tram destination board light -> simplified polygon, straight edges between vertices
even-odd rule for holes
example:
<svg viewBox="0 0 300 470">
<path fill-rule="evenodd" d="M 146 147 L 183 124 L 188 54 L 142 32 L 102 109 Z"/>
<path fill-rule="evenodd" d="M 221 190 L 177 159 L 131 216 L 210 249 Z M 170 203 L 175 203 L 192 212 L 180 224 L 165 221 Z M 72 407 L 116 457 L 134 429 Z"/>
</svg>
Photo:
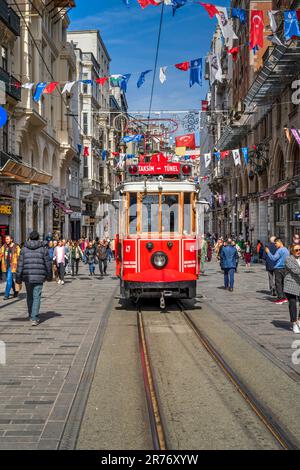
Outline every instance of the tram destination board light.
<svg viewBox="0 0 300 470">
<path fill-rule="evenodd" d="M 182 173 L 185 175 L 190 175 L 191 173 L 191 166 L 189 165 L 183 165 L 182 168 Z"/>
<path fill-rule="evenodd" d="M 131 175 L 135 175 L 138 171 L 138 169 L 137 165 L 130 165 L 128 169 L 128 170 Z"/>
</svg>

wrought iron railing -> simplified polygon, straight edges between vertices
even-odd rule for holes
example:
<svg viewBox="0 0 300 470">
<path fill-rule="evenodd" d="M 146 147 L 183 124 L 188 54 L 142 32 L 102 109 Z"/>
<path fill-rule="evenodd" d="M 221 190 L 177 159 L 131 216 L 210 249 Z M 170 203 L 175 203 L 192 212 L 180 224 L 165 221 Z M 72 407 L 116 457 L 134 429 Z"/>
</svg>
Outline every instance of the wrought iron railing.
<svg viewBox="0 0 300 470">
<path fill-rule="evenodd" d="M 6 83 L 6 93 L 10 95 L 12 97 L 19 101 L 21 100 L 21 84 L 15 77 L 11 75 L 5 70 L 1 67 L 0 68 L 0 80 Z"/>
</svg>

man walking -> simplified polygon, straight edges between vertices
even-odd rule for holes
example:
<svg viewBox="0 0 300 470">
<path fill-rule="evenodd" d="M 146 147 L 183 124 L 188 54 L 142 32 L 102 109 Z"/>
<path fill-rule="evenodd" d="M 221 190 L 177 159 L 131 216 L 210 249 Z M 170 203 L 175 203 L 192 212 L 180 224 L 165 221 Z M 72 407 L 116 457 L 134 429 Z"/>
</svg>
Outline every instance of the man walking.
<svg viewBox="0 0 300 470">
<path fill-rule="evenodd" d="M 289 302 L 284 293 L 284 279 L 286 272 L 285 263 L 286 259 L 289 255 L 289 251 L 284 245 L 282 241 L 277 237 L 274 242 L 277 250 L 273 255 L 268 247 L 265 250 L 269 259 L 275 262 L 274 268 L 275 278 L 275 283 L 278 299 L 274 302 L 277 304 L 281 304 Z"/>
<path fill-rule="evenodd" d="M 106 275 L 107 266 L 108 250 L 108 244 L 106 240 L 104 238 L 103 240 L 99 242 L 98 248 L 97 251 L 97 255 L 99 262 L 99 268 L 101 277 L 103 277 L 103 275 Z"/>
<path fill-rule="evenodd" d="M 276 262 L 271 259 L 267 254 L 265 250 L 263 257 L 265 261 L 266 270 L 268 274 L 269 283 L 270 295 L 276 297 L 275 276 L 274 267 Z M 267 247 L 272 255 L 276 254 L 277 249 L 274 242 L 275 242 L 276 237 L 275 236 L 271 236 L 270 238 L 270 242 L 267 246 Z"/>
<path fill-rule="evenodd" d="M 20 247 L 13 242 L 13 238 L 8 234 L 5 238 L 5 244 L 1 248 L 0 257 L 1 255 L 1 262 L 2 272 L 6 278 L 6 287 L 5 291 L 4 300 L 8 300 L 9 298 L 11 289 L 13 289 L 14 297 L 18 297 L 18 292 L 16 291 L 15 286 L 14 279 L 17 268 L 18 261 L 20 254 Z"/>
<path fill-rule="evenodd" d="M 236 247 L 232 245 L 232 240 L 228 238 L 226 245 L 222 249 L 220 256 L 220 261 L 221 267 L 224 272 L 224 285 L 225 289 L 229 289 L 229 291 L 233 292 L 234 282 L 234 275 L 236 268 L 237 264 L 238 254 Z"/>
<path fill-rule="evenodd" d="M 38 326 L 38 316 L 40 308 L 42 290 L 45 280 L 52 281 L 52 261 L 49 256 L 48 248 L 40 239 L 38 231 L 33 231 L 21 252 L 17 268 L 16 281 L 19 284 L 25 282 L 27 294 L 27 299 L 28 313 L 32 322 L 32 326 Z"/>
</svg>

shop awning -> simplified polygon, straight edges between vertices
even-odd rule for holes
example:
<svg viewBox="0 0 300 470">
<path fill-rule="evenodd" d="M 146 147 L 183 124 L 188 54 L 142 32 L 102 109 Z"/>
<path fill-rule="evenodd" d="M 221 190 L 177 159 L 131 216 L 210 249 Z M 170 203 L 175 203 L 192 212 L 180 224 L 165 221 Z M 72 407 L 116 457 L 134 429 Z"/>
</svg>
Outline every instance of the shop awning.
<svg viewBox="0 0 300 470">
<path fill-rule="evenodd" d="M 59 208 L 66 214 L 71 214 L 73 213 L 72 209 L 66 207 L 64 203 L 58 199 L 57 198 L 53 198 L 53 202 L 55 206 Z"/>
<path fill-rule="evenodd" d="M 52 175 L 42 171 L 38 170 L 15 158 L 10 158 L 9 154 L 3 154 L 1 151 L 1 158 L 0 177 L 24 184 L 47 184 L 52 180 Z"/>
<path fill-rule="evenodd" d="M 269 198 L 273 193 L 274 190 L 271 188 L 269 188 L 260 195 L 260 200 L 264 200 Z"/>
<path fill-rule="evenodd" d="M 273 194 L 273 197 L 278 198 L 282 198 L 286 196 L 287 195 L 287 191 L 291 183 L 292 182 L 288 182 L 276 189 Z"/>
</svg>

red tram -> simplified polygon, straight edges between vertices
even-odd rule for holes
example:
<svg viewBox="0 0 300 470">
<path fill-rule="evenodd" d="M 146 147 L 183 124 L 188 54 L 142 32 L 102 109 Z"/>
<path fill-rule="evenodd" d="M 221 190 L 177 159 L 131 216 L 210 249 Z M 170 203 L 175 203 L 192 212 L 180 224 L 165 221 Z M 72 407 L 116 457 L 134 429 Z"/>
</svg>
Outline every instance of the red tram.
<svg viewBox="0 0 300 470">
<path fill-rule="evenodd" d="M 119 203 L 119 231 L 115 241 L 116 253 L 116 273 L 120 280 L 121 299 L 137 299 L 141 297 L 160 297 L 161 308 L 165 307 L 165 297 L 184 298 L 194 298 L 196 294 L 196 282 L 200 272 L 200 258 L 199 253 L 200 239 L 202 234 L 204 206 L 199 199 L 199 187 L 191 176 L 192 167 L 186 163 L 168 162 L 166 157 L 153 156 L 150 162 L 142 162 L 137 165 L 131 165 L 128 169 L 130 177 L 118 188 L 120 196 Z"/>
</svg>

